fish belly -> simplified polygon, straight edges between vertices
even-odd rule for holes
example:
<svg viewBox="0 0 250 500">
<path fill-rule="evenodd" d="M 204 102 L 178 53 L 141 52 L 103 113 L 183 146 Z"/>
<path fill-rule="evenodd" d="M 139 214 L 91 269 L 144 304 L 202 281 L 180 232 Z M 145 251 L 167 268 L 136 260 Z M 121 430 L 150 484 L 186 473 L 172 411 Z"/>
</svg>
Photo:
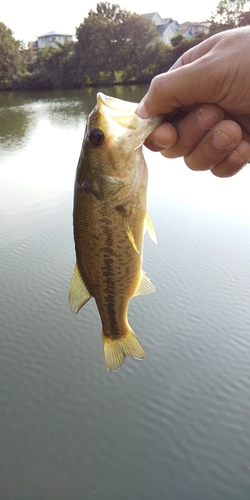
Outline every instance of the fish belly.
<svg viewBox="0 0 250 500">
<path fill-rule="evenodd" d="M 119 206 L 113 207 L 107 203 L 96 199 L 92 194 L 81 192 L 77 193 L 74 214 L 74 227 L 77 262 L 81 276 L 90 294 L 95 298 L 102 322 L 105 361 L 108 369 L 113 370 L 118 369 L 124 361 L 125 357 L 130 355 L 140 359 L 145 356 L 145 352 L 128 323 L 127 316 L 129 300 L 135 293 L 139 284 L 141 276 L 143 235 L 146 210 L 146 186 L 142 186 L 130 201 L 123 205 L 122 211 L 126 213 L 136 246 L 137 252 L 128 237 L 122 214 Z"/>
</svg>

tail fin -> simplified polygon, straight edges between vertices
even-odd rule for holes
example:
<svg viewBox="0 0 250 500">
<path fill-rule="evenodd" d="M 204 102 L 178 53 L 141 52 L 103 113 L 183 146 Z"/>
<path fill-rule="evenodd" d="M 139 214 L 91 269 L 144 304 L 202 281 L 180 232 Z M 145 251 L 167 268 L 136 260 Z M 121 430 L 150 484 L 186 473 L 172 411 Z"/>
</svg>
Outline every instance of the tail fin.
<svg viewBox="0 0 250 500">
<path fill-rule="evenodd" d="M 115 339 L 108 337 L 103 333 L 104 356 L 106 364 L 108 371 L 115 371 L 119 369 L 127 356 L 132 356 L 138 359 L 143 359 L 145 356 L 145 352 L 142 346 L 133 331 L 129 327 L 128 333 L 119 338 Z"/>
</svg>

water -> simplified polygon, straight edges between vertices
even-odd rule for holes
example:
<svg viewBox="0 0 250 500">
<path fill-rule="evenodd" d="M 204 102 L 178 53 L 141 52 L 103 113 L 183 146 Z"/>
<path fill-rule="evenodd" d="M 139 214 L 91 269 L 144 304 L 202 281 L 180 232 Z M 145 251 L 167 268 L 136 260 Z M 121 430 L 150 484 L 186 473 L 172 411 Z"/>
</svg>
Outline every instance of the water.
<svg viewBox="0 0 250 500">
<path fill-rule="evenodd" d="M 249 197 L 250 173 L 248 167 L 232 179 L 217 179 L 209 173 L 193 173 L 186 168 L 181 160 L 168 161 L 157 154 L 145 151 L 149 169 L 149 212 L 158 237 L 157 246 L 145 235 L 144 268 L 157 290 L 155 294 L 134 298 L 130 303 L 129 320 L 147 352 L 147 358 L 141 362 L 129 358 L 118 372 L 109 374 L 104 366 L 100 322 L 94 301 L 90 301 L 78 315 L 72 315 L 67 306 L 68 288 L 75 260 L 72 233 L 72 199 L 75 170 L 82 141 L 86 116 L 94 106 L 96 89 L 83 91 L 30 94 L 0 94 L 0 101 L 0 236 L 0 267 L 1 283 L 0 306 L 0 498 L 7 500 L 93 500 L 156 500 L 250 500 L 250 201 Z M 144 87 L 124 88 L 100 89 L 121 98 L 139 101 L 145 91 Z"/>
</svg>

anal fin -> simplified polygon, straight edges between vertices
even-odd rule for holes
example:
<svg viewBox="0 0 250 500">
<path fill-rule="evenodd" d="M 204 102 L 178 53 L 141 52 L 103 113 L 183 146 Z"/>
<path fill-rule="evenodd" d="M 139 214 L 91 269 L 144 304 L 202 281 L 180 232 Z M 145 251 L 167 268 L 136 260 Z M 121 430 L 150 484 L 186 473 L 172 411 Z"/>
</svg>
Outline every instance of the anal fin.
<svg viewBox="0 0 250 500">
<path fill-rule="evenodd" d="M 134 295 L 135 296 L 141 295 L 145 295 L 151 293 L 155 291 L 155 287 L 147 276 L 144 271 L 141 271 L 141 277 L 140 282 L 138 286 Z"/>
<path fill-rule="evenodd" d="M 91 297 L 92 297 L 87 288 L 81 276 L 77 263 L 76 263 L 72 277 L 70 285 L 69 296 L 68 301 L 69 299 L 69 306 L 71 311 L 75 313 L 77 313 Z"/>
</svg>

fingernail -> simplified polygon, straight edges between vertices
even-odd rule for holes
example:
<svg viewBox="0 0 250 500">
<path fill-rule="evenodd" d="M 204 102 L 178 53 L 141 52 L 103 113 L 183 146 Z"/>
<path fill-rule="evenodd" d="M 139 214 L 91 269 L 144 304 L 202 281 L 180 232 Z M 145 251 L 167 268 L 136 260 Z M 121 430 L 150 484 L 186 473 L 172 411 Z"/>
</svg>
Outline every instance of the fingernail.
<svg viewBox="0 0 250 500">
<path fill-rule="evenodd" d="M 154 141 L 155 145 L 161 149 L 162 150 L 166 150 L 170 148 L 173 144 L 169 145 L 165 145 L 161 144 L 156 141 Z"/>
<path fill-rule="evenodd" d="M 222 149 L 226 148 L 232 144 L 232 142 L 230 138 L 225 134 L 219 130 L 216 130 L 213 137 L 213 142 L 216 147 Z"/>
<path fill-rule="evenodd" d="M 229 163 L 236 164 L 242 161 L 242 160 L 239 155 L 236 151 L 231 152 L 228 156 L 227 159 L 227 160 Z"/>
<path fill-rule="evenodd" d="M 144 119 L 148 118 L 149 117 L 149 113 L 147 111 L 143 100 L 142 102 L 140 102 L 136 110 L 136 114 L 140 117 Z"/>
<path fill-rule="evenodd" d="M 201 109 L 198 114 L 198 120 L 200 125 L 202 129 L 209 130 L 218 122 L 218 118 L 217 116 L 213 114 L 203 110 L 204 109 Z"/>
</svg>

